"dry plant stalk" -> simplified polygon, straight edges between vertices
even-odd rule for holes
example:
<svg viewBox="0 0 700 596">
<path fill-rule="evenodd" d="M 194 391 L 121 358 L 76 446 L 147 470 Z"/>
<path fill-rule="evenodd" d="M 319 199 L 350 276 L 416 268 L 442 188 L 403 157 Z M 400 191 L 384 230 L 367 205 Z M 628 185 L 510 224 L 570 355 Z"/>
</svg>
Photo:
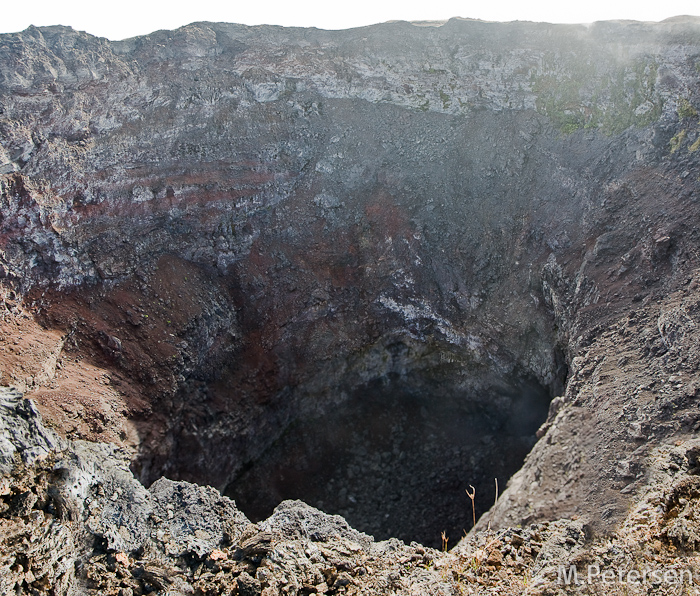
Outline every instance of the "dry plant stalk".
<svg viewBox="0 0 700 596">
<path fill-rule="evenodd" d="M 442 548 L 443 552 L 447 552 L 447 546 L 449 538 L 446 535 L 445 531 L 442 531 L 441 534 L 442 544 Z"/>
<path fill-rule="evenodd" d="M 475 488 L 471 485 L 469 485 L 469 489 L 470 488 L 472 492 L 470 494 L 469 490 L 465 489 L 465 491 L 467 495 L 471 500 L 472 504 L 473 522 L 473 527 L 475 527 L 475 494 Z"/>
<path fill-rule="evenodd" d="M 495 482 L 495 494 L 494 507 L 497 503 L 498 498 L 499 494 L 499 491 L 498 482 L 497 478 L 494 478 Z"/>
</svg>

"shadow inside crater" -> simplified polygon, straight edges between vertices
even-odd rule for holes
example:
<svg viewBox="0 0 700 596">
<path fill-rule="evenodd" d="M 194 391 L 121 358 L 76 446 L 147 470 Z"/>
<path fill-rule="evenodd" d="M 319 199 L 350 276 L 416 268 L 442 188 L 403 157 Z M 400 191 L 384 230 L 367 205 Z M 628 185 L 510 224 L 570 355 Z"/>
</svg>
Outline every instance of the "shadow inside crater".
<svg viewBox="0 0 700 596">
<path fill-rule="evenodd" d="M 495 381 L 489 390 L 477 395 L 422 385 L 418 391 L 396 376 L 389 376 L 370 383 L 355 391 L 350 399 L 318 418 L 299 420 L 256 460 L 248 465 L 226 491 L 250 519 L 258 521 L 269 516 L 277 504 L 286 499 L 300 499 L 328 513 L 343 515 L 352 526 L 381 540 L 393 537 L 441 548 L 441 532 L 445 532 L 452 547 L 472 526 L 472 505 L 465 491 L 470 485 L 476 488 L 476 518 L 494 503 L 496 477 L 501 491 L 512 474 L 519 469 L 536 440 L 535 433 L 547 416 L 551 395 L 547 389 L 530 377 Z"/>
</svg>

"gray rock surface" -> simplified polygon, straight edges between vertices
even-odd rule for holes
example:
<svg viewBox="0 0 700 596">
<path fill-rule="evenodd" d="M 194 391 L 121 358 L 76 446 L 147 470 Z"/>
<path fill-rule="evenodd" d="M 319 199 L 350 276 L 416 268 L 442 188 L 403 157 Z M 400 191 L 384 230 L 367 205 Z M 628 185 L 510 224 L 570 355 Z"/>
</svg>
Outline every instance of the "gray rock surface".
<svg viewBox="0 0 700 596">
<path fill-rule="evenodd" d="M 31 465 L 39 459 L 46 458 L 51 452 L 61 448 L 63 444 L 60 438 L 43 426 L 36 406 L 29 400 L 25 400 L 23 395 L 15 389 L 0 386 L 0 473 L 8 474 L 14 467 L 20 461 L 27 465 Z"/>
<path fill-rule="evenodd" d="M 373 541 L 372 537 L 354 530 L 342 517 L 335 515 L 329 515 L 310 506 L 300 501 L 285 501 L 276 507 L 272 515 L 266 520 L 260 524 L 260 528 L 292 540 L 299 539 L 305 539 L 315 542 L 326 542 L 334 538 L 343 538 L 360 545 L 363 549 L 368 550 Z"/>
<path fill-rule="evenodd" d="M 165 544 L 165 549 L 169 554 L 180 555 L 187 553 L 194 553 L 199 557 L 204 557 L 224 543 L 235 543 L 249 522 L 230 499 L 223 497 L 215 489 L 184 482 L 175 482 L 161 477 L 148 490 L 154 509 L 153 514 L 162 520 L 158 525 L 157 533 L 165 541 L 168 534 L 170 538 Z"/>
</svg>

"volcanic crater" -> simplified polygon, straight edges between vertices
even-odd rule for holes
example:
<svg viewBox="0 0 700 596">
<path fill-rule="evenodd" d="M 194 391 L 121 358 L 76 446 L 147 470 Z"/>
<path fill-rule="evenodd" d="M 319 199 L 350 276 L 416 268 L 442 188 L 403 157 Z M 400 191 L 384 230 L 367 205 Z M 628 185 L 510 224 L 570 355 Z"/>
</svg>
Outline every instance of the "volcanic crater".
<svg viewBox="0 0 700 596">
<path fill-rule="evenodd" d="M 0 235 L 4 316 L 0 326 L 2 383 L 16 386 L 34 400 L 45 417 L 65 438 L 112 442 L 126 451 L 135 475 L 148 487 L 162 476 L 212 486 L 233 499 L 252 521 L 265 520 L 283 499 L 301 499 L 376 537 L 441 547 L 443 532 L 455 541 L 474 526 L 466 489 L 475 490 L 476 518 L 494 528 L 580 515 L 593 535 L 616 527 L 646 483 L 648 450 L 691 435 L 697 421 L 698 238 L 700 55 L 698 19 L 687 17 L 656 24 L 598 23 L 587 27 L 525 23 L 499 24 L 457 19 L 429 28 L 402 22 L 337 32 L 201 23 L 115 43 L 59 26 L 0 36 Z"/>
</svg>

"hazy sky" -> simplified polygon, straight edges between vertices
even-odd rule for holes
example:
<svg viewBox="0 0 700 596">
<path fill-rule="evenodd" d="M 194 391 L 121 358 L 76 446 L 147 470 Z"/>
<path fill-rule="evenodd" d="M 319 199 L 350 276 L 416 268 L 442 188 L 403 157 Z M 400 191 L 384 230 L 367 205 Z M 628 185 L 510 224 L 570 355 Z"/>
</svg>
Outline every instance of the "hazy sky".
<svg viewBox="0 0 700 596">
<path fill-rule="evenodd" d="M 441 20 L 456 16 L 500 21 L 517 20 L 581 23 L 610 19 L 627 19 L 657 21 L 681 14 L 700 15 L 700 0 L 489 0 L 281 0 L 214 1 L 210 0 L 180 1 L 125 0 L 109 3 L 98 3 L 93 0 L 27 0 L 23 2 L 8 2 L 0 17 L 0 32 L 21 31 L 31 24 L 38 26 L 60 24 L 112 39 L 121 39 L 162 29 L 172 29 L 196 21 L 224 21 L 251 25 L 268 24 L 291 26 L 310 26 L 329 29 L 349 28 L 391 20 Z"/>
</svg>

